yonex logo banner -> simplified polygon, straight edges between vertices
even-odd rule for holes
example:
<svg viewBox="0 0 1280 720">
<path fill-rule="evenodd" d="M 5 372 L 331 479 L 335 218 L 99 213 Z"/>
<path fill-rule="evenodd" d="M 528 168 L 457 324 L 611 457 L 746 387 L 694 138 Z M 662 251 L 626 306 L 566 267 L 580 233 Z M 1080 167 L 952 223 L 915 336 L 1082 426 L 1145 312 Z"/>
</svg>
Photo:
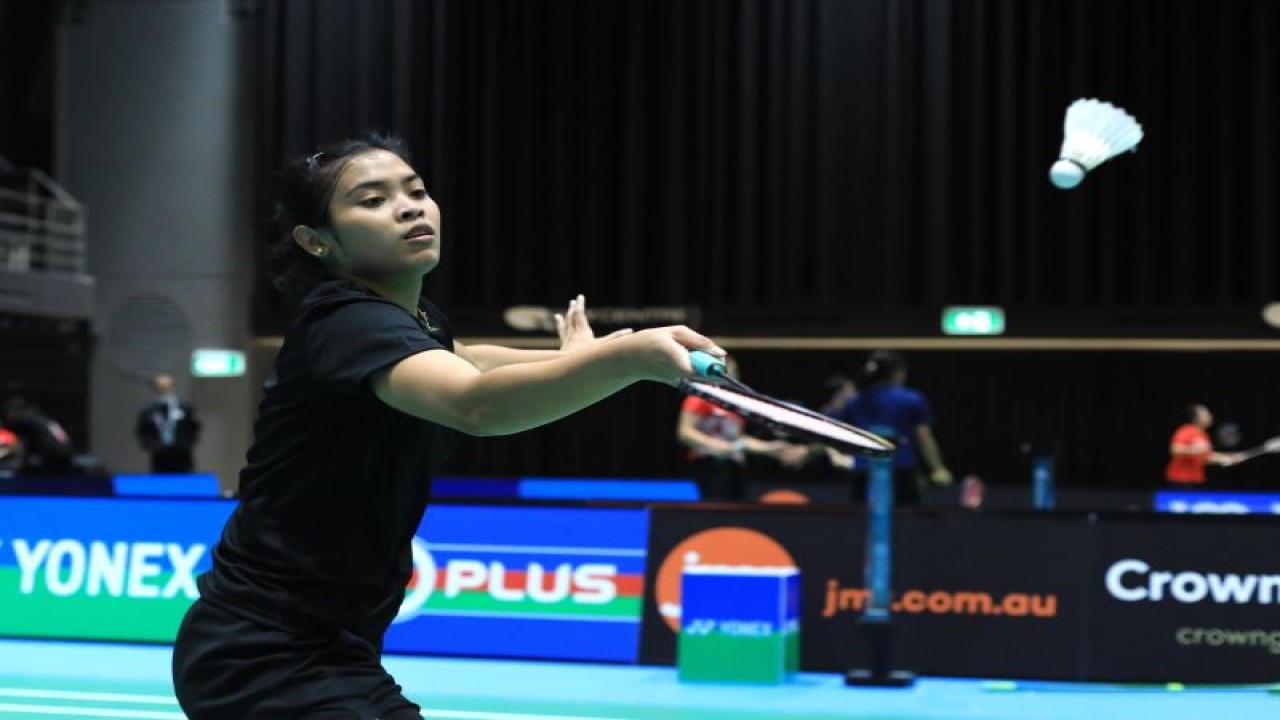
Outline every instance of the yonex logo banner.
<svg viewBox="0 0 1280 720">
<path fill-rule="evenodd" d="M 431 508 L 414 544 L 415 576 L 385 645 L 388 651 L 633 662 L 637 657 L 648 516 L 644 509 L 441 506 Z M 171 642 L 185 611 L 198 594 L 195 578 L 211 566 L 210 552 L 235 505 L 230 501 L 1 497 L 0 502 L 0 636 Z"/>
<path fill-rule="evenodd" d="M 234 505 L 228 501 L 178 501 L 70 498 L 0 497 L 0 635 L 59 638 L 170 641 L 185 611 L 197 596 L 195 577 L 210 567 L 209 553 Z"/>
<path fill-rule="evenodd" d="M 431 507 L 413 545 L 415 572 L 400 612 L 386 638 L 385 649 L 391 652 L 406 652 L 633 662 L 638 655 L 648 514 L 644 509 L 440 506 Z"/>
</svg>

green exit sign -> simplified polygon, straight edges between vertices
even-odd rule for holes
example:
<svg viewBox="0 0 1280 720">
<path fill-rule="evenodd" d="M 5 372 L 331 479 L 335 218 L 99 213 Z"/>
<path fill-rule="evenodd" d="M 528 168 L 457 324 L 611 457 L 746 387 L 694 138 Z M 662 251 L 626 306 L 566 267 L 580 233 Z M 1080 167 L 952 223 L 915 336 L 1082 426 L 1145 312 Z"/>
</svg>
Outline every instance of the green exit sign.
<svg viewBox="0 0 1280 720">
<path fill-rule="evenodd" d="M 244 353 L 238 350 L 205 348 L 193 350 L 191 358 L 191 372 L 194 377 L 236 377 L 244 375 L 246 366 Z"/>
<path fill-rule="evenodd" d="M 944 308 L 942 315 L 942 330 L 945 335 L 998 335 L 1003 334 L 1005 327 L 1004 311 L 997 307 L 977 307 L 954 306 Z"/>
</svg>

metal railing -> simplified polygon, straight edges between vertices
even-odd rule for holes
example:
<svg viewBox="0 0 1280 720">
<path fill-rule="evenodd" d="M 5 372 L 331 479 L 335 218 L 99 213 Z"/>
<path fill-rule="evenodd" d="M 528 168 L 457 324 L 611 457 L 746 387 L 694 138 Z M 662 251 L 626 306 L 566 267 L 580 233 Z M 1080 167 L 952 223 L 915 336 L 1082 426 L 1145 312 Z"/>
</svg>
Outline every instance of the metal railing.
<svg viewBox="0 0 1280 720">
<path fill-rule="evenodd" d="M 43 172 L 32 169 L 0 173 L 0 270 L 15 272 L 84 274 L 86 269 L 85 225 L 83 208 L 69 193 Z"/>
</svg>

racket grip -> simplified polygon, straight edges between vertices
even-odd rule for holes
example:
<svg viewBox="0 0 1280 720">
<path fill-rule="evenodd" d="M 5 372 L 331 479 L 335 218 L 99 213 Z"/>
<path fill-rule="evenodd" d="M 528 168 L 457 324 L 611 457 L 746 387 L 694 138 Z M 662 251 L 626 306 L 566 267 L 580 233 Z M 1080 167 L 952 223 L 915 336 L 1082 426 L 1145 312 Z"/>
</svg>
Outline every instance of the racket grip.
<svg viewBox="0 0 1280 720">
<path fill-rule="evenodd" d="M 725 366 L 723 361 L 708 353 L 698 350 L 692 350 L 690 353 L 690 359 L 694 369 L 699 376 L 707 378 L 723 377 L 725 374 Z"/>
</svg>

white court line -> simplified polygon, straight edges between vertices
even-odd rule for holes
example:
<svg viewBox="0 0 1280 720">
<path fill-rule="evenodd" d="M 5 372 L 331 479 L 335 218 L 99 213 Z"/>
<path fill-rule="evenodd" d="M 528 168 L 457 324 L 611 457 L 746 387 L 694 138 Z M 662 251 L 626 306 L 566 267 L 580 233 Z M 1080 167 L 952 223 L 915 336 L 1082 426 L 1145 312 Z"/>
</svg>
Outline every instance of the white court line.
<svg viewBox="0 0 1280 720">
<path fill-rule="evenodd" d="M 100 702 L 113 702 L 147 704 L 176 705 L 176 698 L 169 696 L 92 692 L 67 691 L 0 687 L 0 697 L 26 698 L 37 699 L 53 699 Z"/>
<path fill-rule="evenodd" d="M 142 720 L 187 720 L 182 712 L 168 712 L 85 707 L 70 707 L 0 703 L 0 715 L 8 713 L 18 713 L 110 718 L 136 718 Z M 0 687 L 0 696 L 6 697 L 111 702 L 128 702 L 148 704 L 176 704 L 176 699 L 170 696 L 47 690 Z M 626 720 L 625 718 L 572 715 L 555 715 L 503 712 L 451 710 L 435 708 L 423 708 L 422 712 L 426 718 L 446 720 Z"/>
<path fill-rule="evenodd" d="M 69 707 L 0 703 L 0 716 L 6 713 L 56 715 L 102 718 L 134 718 L 144 720 L 187 720 L 185 715 L 180 712 L 167 712 L 86 707 Z"/>
<path fill-rule="evenodd" d="M 143 720 L 186 720 L 186 716 L 180 712 L 166 712 L 85 707 L 69 707 L 0 703 L 0 715 L 7 713 L 56 715 L 103 718 L 133 718 Z M 422 708 L 424 717 L 445 720 L 627 720 L 623 718 L 611 718 L 575 715 L 571 716 L 481 711 L 463 711 L 428 708 Z"/>
<path fill-rule="evenodd" d="M 513 713 L 482 711 L 461 711 L 426 708 L 422 708 L 423 717 L 433 720 L 437 718 L 453 720 L 628 720 L 624 718 L 614 717 L 551 715 L 520 713 Z"/>
</svg>

